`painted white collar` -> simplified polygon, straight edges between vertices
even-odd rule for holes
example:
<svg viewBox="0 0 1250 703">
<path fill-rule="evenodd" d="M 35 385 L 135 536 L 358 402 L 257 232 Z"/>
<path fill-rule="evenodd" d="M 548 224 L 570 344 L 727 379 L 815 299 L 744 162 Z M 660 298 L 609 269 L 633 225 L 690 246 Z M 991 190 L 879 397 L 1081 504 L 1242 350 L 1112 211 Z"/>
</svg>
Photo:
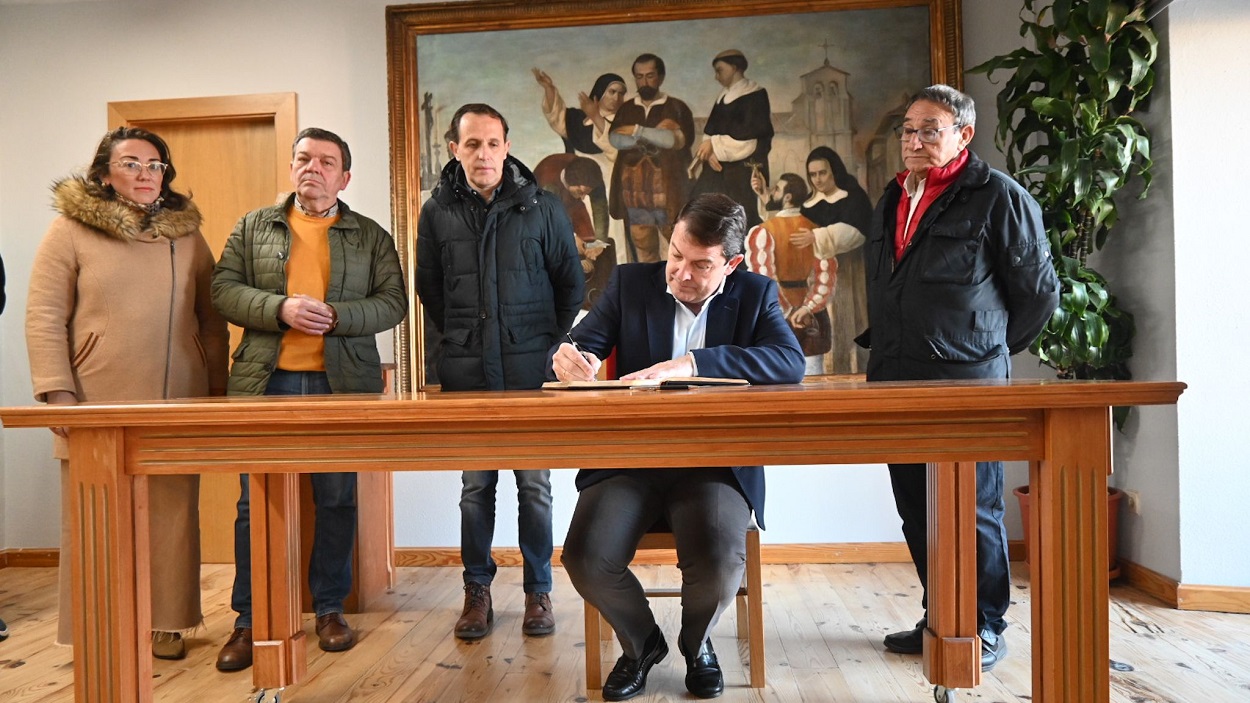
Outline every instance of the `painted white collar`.
<svg viewBox="0 0 1250 703">
<path fill-rule="evenodd" d="M 840 201 L 850 196 L 847 191 L 838 188 L 832 194 L 825 194 L 820 192 L 816 192 L 804 203 L 804 207 L 812 207 L 822 202 L 832 204 Z"/>
<path fill-rule="evenodd" d="M 756 82 L 750 79 L 744 78 L 721 91 L 718 101 L 728 104 L 739 98 L 762 89 Z"/>
</svg>

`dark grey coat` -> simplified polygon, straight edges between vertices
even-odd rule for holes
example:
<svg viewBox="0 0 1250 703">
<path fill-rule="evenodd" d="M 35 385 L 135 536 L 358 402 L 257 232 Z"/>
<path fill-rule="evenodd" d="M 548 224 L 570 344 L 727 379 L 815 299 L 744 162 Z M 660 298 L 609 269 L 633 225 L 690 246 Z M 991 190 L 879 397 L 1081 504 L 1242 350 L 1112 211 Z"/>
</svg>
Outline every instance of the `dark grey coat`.
<svg viewBox="0 0 1250 703">
<path fill-rule="evenodd" d="M 571 224 L 558 198 L 537 187 L 533 174 L 519 161 L 509 156 L 504 165 L 504 179 L 489 205 L 466 184 L 459 161 L 450 161 L 420 214 L 418 229 L 417 292 L 432 324 L 444 335 L 437 351 L 437 374 L 443 390 L 494 390 L 539 388 L 543 382 L 547 350 L 569 330 L 583 302 L 584 279 Z"/>
</svg>

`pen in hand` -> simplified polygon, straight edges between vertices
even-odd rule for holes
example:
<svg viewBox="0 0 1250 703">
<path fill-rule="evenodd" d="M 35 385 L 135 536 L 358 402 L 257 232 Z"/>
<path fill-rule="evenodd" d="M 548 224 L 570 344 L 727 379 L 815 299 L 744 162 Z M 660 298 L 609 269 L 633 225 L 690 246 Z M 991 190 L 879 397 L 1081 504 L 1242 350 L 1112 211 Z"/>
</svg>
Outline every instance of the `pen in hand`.
<svg viewBox="0 0 1250 703">
<path fill-rule="evenodd" d="M 589 362 L 590 362 L 590 358 L 588 354 L 582 350 L 576 341 L 572 337 L 570 332 L 566 332 L 566 337 L 573 348 L 573 349 Z"/>
<path fill-rule="evenodd" d="M 566 332 L 566 337 L 574 352 L 580 355 L 590 369 L 580 368 L 575 362 L 569 362 L 569 368 L 564 369 L 564 374 L 571 374 L 575 378 L 563 378 L 560 380 L 594 381 L 599 367 L 599 361 L 592 355 L 582 349 L 569 333 Z"/>
</svg>

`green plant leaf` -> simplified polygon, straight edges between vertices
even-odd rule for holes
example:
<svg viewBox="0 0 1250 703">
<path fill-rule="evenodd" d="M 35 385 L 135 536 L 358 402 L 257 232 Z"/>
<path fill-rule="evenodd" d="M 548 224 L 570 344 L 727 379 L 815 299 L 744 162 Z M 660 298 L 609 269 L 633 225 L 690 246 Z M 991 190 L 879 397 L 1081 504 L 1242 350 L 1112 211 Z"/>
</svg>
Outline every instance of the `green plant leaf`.
<svg viewBox="0 0 1250 703">
<path fill-rule="evenodd" d="M 1108 36 L 1113 35 L 1120 31 L 1124 26 L 1125 20 L 1129 13 L 1129 9 L 1123 2 L 1109 2 L 1106 8 L 1106 17 L 1104 25 L 1104 30 Z"/>
<path fill-rule="evenodd" d="M 1148 48 L 1147 63 L 1153 65 L 1157 58 L 1158 46 L 1158 41 L 1157 36 L 1151 27 L 1146 22 L 1135 22 L 1127 27 L 1130 32 L 1136 33 Z"/>
<path fill-rule="evenodd" d="M 1111 52 L 1111 46 L 1104 37 L 1096 35 L 1092 35 L 1087 38 L 1087 46 L 1091 65 L 1094 70 L 1099 73 L 1104 73 L 1110 68 Z"/>
<path fill-rule="evenodd" d="M 1131 65 L 1132 69 L 1130 74 L 1129 83 L 1131 87 L 1137 86 L 1149 71 L 1151 64 L 1147 61 L 1145 57 L 1130 47 L 1127 51 L 1131 58 Z"/>
<path fill-rule="evenodd" d="M 998 69 L 1008 71 L 996 97 L 999 117 L 994 142 L 1004 154 L 1011 173 L 1038 200 L 1061 287 L 1059 306 L 1030 348 L 1063 377 L 1128 378 L 1135 329 L 1131 314 L 1119 308 L 1104 276 L 1084 265 L 1087 255 L 1103 247 L 1120 218 L 1115 196 L 1140 175 L 1144 197 L 1154 177 L 1149 132 L 1132 114 L 1149 100 L 1156 80 L 1157 36 L 1146 21 L 1142 0 L 1022 0 L 1020 35 L 1033 45 L 985 62 L 972 69 L 989 74 Z"/>
<path fill-rule="evenodd" d="M 1072 0 L 1056 0 L 1052 6 L 1053 22 L 1054 26 L 1062 30 L 1068 25 L 1073 3 Z"/>
<path fill-rule="evenodd" d="M 1090 351 L 1090 358 L 1096 358 L 1100 355 L 1102 347 L 1107 343 L 1110 335 L 1108 326 L 1101 316 L 1090 310 L 1083 318 L 1086 342 Z"/>
<path fill-rule="evenodd" d="M 1088 306 L 1089 300 L 1086 284 L 1081 281 L 1073 280 L 1071 284 L 1071 290 L 1068 294 L 1066 302 L 1069 310 L 1074 312 L 1082 310 Z"/>
<path fill-rule="evenodd" d="M 1098 30 L 1101 30 L 1109 34 L 1111 31 L 1107 25 L 1109 0 L 1089 0 L 1085 3 L 1086 7 L 1086 16 L 1092 27 Z"/>
<path fill-rule="evenodd" d="M 1073 185 L 1075 197 L 1077 201 L 1083 200 L 1088 196 L 1090 187 L 1092 180 L 1092 165 L 1088 159 L 1078 159 L 1075 166 L 1075 172 L 1073 175 Z"/>
<path fill-rule="evenodd" d="M 1072 115 L 1072 105 L 1066 101 L 1061 99 L 1048 97 L 1039 97 L 1032 100 L 1032 109 L 1036 112 L 1044 116 L 1061 118 Z"/>
<path fill-rule="evenodd" d="M 1115 98 L 1125 83 L 1125 78 L 1124 71 L 1113 66 L 1106 73 L 1104 77 L 1106 88 L 1106 99 L 1110 100 Z"/>
</svg>

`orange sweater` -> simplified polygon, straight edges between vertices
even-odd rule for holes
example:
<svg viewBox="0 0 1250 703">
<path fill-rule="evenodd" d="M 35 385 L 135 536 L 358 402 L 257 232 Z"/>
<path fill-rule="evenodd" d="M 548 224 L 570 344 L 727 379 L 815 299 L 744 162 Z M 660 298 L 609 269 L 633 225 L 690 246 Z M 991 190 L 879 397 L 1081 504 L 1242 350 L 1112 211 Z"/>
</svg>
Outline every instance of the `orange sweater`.
<svg viewBox="0 0 1250 703">
<path fill-rule="evenodd" d="M 301 294 L 325 301 L 329 277 L 330 259 L 328 233 L 330 227 L 338 221 L 338 217 L 321 218 L 309 216 L 292 207 L 288 214 L 291 236 L 291 245 L 286 270 L 288 296 Z M 324 371 L 324 338 L 319 335 L 309 335 L 290 328 L 284 334 L 279 353 L 277 368 L 288 371 Z"/>
</svg>

